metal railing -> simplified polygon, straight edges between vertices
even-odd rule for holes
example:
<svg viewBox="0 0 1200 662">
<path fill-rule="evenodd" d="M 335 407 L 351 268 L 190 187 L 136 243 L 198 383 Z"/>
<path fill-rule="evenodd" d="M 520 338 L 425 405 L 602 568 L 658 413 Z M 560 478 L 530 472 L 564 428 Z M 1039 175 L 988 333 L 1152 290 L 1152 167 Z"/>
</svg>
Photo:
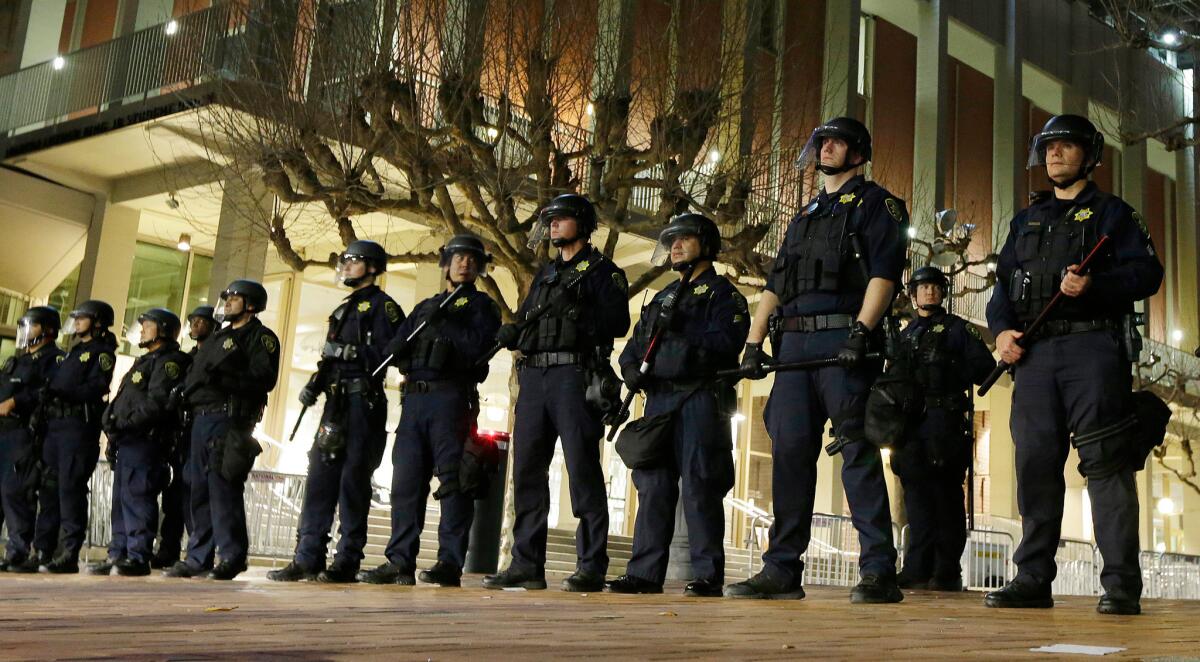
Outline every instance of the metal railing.
<svg viewBox="0 0 1200 662">
<path fill-rule="evenodd" d="M 1015 546 L 1013 537 L 1006 532 L 975 529 L 968 531 L 968 537 L 960 562 L 963 573 L 964 586 L 970 590 L 993 590 L 1003 587 L 1013 576 L 1012 556 Z"/>
<path fill-rule="evenodd" d="M 1100 557 L 1095 545 L 1086 541 L 1061 538 L 1055 558 L 1057 574 L 1052 586 L 1052 593 L 1059 595 L 1071 595 L 1094 596 L 1100 594 L 1099 576 L 1101 567 Z"/>
<path fill-rule="evenodd" d="M 1143 551 L 1140 558 L 1144 584 L 1143 597 L 1152 598 L 1200 600 L 1200 556 L 1170 553 L 1162 553 Z"/>
</svg>

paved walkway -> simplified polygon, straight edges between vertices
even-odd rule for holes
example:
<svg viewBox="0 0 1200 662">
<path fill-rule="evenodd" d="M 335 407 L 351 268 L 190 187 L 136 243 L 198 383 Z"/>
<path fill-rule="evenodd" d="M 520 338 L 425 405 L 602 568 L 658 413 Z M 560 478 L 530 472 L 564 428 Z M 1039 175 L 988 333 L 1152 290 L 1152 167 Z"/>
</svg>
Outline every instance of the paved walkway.
<svg viewBox="0 0 1200 662">
<path fill-rule="evenodd" d="M 266 581 L 260 568 L 233 582 L 78 576 L 65 577 L 0 575 L 0 659 L 271 659 L 308 660 L 377 658 L 394 660 L 593 659 L 604 657 L 627 659 L 848 659 L 857 660 L 990 658 L 1091 659 L 1082 656 L 1033 653 L 1029 649 L 1058 643 L 1126 648 L 1105 658 L 1200 659 L 1200 602 L 1146 601 L 1142 617 L 1104 617 L 1095 613 L 1093 598 L 1066 597 L 1052 610 L 985 610 L 979 594 L 909 593 L 900 605 L 860 606 L 848 604 L 846 590 L 815 586 L 801 603 L 684 599 L 674 585 L 662 596 L 581 595 L 552 590 L 541 592 L 494 592 L 477 588 L 478 577 L 467 577 L 470 588 L 337 586 L 308 583 L 282 585 Z"/>
</svg>

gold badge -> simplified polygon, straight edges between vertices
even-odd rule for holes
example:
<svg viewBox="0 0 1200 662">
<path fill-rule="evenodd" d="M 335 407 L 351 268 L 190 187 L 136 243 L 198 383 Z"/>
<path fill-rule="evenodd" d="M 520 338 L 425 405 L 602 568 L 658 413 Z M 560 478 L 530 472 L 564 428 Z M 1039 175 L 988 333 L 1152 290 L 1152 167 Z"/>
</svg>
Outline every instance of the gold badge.
<svg viewBox="0 0 1200 662">
<path fill-rule="evenodd" d="M 358 304 L 357 308 L 358 312 L 363 313 L 368 312 L 371 307 L 371 303 L 368 301 L 363 301 Z"/>
<path fill-rule="evenodd" d="M 275 353 L 278 347 L 276 339 L 269 335 L 261 335 L 261 342 L 268 353 Z"/>
<path fill-rule="evenodd" d="M 227 351 L 231 350 L 235 347 L 235 343 L 232 338 L 226 338 L 222 344 L 222 348 Z"/>
<path fill-rule="evenodd" d="M 79 355 L 79 360 L 81 363 L 85 363 L 89 361 L 91 357 L 90 352 L 84 352 Z"/>
<path fill-rule="evenodd" d="M 701 284 L 694 289 L 693 292 L 696 295 L 703 295 L 709 291 L 709 286 L 706 284 Z"/>
<path fill-rule="evenodd" d="M 56 364 L 60 364 L 65 360 L 66 356 L 64 355 L 58 355 L 56 358 Z"/>
<path fill-rule="evenodd" d="M 467 297 L 461 297 L 453 303 L 453 308 L 461 308 L 467 305 L 468 301 Z"/>
<path fill-rule="evenodd" d="M 140 384 L 143 380 L 143 376 L 141 372 L 134 372 L 131 377 L 131 382 L 134 384 Z"/>
<path fill-rule="evenodd" d="M 840 203 L 845 204 L 852 202 L 855 199 L 856 195 L 855 193 L 848 193 L 840 196 L 839 201 Z"/>
<path fill-rule="evenodd" d="M 939 333 L 944 331 L 944 325 L 942 324 L 937 324 L 932 327 L 931 331 L 935 333 Z"/>
<path fill-rule="evenodd" d="M 1092 217 L 1093 213 L 1090 208 L 1086 208 L 1077 212 L 1074 216 L 1074 220 L 1080 222 L 1084 221 Z"/>
<path fill-rule="evenodd" d="M 112 371 L 114 364 L 114 360 L 111 354 L 103 353 L 99 355 L 99 364 L 102 371 L 107 372 Z"/>
<path fill-rule="evenodd" d="M 177 363 L 173 362 L 167 362 L 164 366 L 165 372 L 169 379 L 174 379 L 178 378 L 180 371 L 180 367 Z"/>
<path fill-rule="evenodd" d="M 885 205 L 889 213 L 896 221 L 901 222 L 903 219 L 903 213 L 899 201 L 894 198 L 886 198 Z"/>
<path fill-rule="evenodd" d="M 576 271 L 581 272 L 585 271 L 589 265 L 589 261 L 585 260 L 581 262 L 576 266 Z"/>
<path fill-rule="evenodd" d="M 393 301 L 388 300 L 385 304 L 385 313 L 389 321 L 394 324 L 400 320 L 401 314 L 398 305 Z"/>
</svg>

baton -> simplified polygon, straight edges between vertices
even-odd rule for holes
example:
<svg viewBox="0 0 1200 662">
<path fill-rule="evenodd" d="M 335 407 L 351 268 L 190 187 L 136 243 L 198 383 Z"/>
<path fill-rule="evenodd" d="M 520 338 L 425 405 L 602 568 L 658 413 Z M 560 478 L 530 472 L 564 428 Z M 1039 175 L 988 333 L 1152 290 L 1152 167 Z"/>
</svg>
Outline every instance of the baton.
<svg viewBox="0 0 1200 662">
<path fill-rule="evenodd" d="M 308 405 L 303 405 L 298 417 L 294 427 L 289 437 L 289 442 L 293 442 L 298 432 L 305 414 L 308 409 Z"/>
<path fill-rule="evenodd" d="M 1034 336 L 1046 322 L 1049 314 L 1059 303 L 1064 295 L 1061 288 L 1046 305 L 1035 319 L 1026 329 L 1022 336 L 1015 341 L 1018 346 L 1024 348 L 1030 338 Z M 1012 366 L 1001 359 L 980 386 L 977 393 L 981 398 L 985 395 L 1005 371 Z M 1085 274 L 1090 263 L 1109 239 L 1109 235 L 1101 235 L 1095 246 L 1079 265 L 1074 274 Z"/>
<path fill-rule="evenodd" d="M 760 364 L 762 369 L 767 372 L 781 372 L 814 369 L 836 366 L 840 364 L 835 356 L 827 358 L 796 362 L 776 363 L 766 363 Z M 718 371 L 714 374 L 718 378 L 745 377 L 745 372 L 741 367 L 732 369 Z M 884 358 L 882 353 L 872 352 L 864 355 L 863 361 L 869 361 L 878 360 Z"/>
<path fill-rule="evenodd" d="M 460 283 L 435 309 L 435 311 L 419 324 L 409 335 L 404 341 L 406 345 L 412 342 L 413 339 L 423 331 L 430 322 L 437 318 L 441 311 L 447 306 L 449 302 L 455 299 L 459 291 L 464 287 L 465 283 Z M 372 378 L 377 377 L 390 363 L 394 359 L 395 353 L 388 355 L 375 370 L 371 374 Z"/>
</svg>

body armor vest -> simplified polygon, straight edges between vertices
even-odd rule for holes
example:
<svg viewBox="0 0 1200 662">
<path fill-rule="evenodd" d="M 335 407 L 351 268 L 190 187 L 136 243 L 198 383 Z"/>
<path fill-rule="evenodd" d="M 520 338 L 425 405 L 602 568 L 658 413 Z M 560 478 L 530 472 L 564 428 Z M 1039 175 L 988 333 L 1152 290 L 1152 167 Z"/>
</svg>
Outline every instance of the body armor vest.
<svg viewBox="0 0 1200 662">
<path fill-rule="evenodd" d="M 842 293 L 865 292 L 866 284 L 854 253 L 849 236 L 857 230 L 856 204 L 845 204 L 835 213 L 817 211 L 813 202 L 797 222 L 799 226 L 794 234 L 790 233 L 783 249 L 784 260 L 775 267 L 781 286 L 777 294 L 783 304 L 798 296 L 810 292 Z M 850 193 L 857 196 L 860 186 Z"/>
<path fill-rule="evenodd" d="M 1111 196 L 1098 192 L 1088 205 L 1073 205 L 1061 216 L 1054 216 L 1051 206 L 1046 206 L 1031 214 L 1025 224 L 1019 229 L 1015 244 L 1017 267 L 1013 272 L 1009 286 L 1009 296 L 1018 319 L 1023 322 L 1031 322 L 1058 292 L 1066 266 L 1080 263 L 1098 242 L 1098 223 L 1104 208 Z M 1065 297 L 1057 306 L 1052 316 L 1056 319 L 1088 319 L 1086 308 L 1076 297 Z"/>
<path fill-rule="evenodd" d="M 441 335 L 442 325 L 446 322 L 443 318 L 425 326 L 413 341 L 412 347 L 406 356 L 397 362 L 400 372 L 405 373 L 415 370 L 426 370 L 439 371 L 444 370 L 447 366 L 453 350 L 452 343 Z M 417 320 L 418 324 L 434 314 L 437 309 L 437 305 L 425 306 L 421 313 L 421 318 Z"/>
<path fill-rule="evenodd" d="M 923 388 L 927 397 L 938 397 L 957 393 L 966 389 L 959 387 L 959 360 L 948 351 L 946 346 L 947 334 L 951 331 L 952 319 L 944 316 L 941 320 L 932 323 L 922 332 L 906 339 L 914 358 L 915 376 Z"/>
<path fill-rule="evenodd" d="M 578 323 L 580 309 L 579 294 L 581 283 L 568 288 L 566 296 L 567 303 L 549 311 L 522 332 L 518 348 L 525 354 L 560 351 L 580 351 L 585 345 L 587 338 Z M 556 269 L 541 279 L 533 295 L 534 299 L 531 311 L 547 304 L 572 280 L 569 274 L 565 274 Z"/>
</svg>

